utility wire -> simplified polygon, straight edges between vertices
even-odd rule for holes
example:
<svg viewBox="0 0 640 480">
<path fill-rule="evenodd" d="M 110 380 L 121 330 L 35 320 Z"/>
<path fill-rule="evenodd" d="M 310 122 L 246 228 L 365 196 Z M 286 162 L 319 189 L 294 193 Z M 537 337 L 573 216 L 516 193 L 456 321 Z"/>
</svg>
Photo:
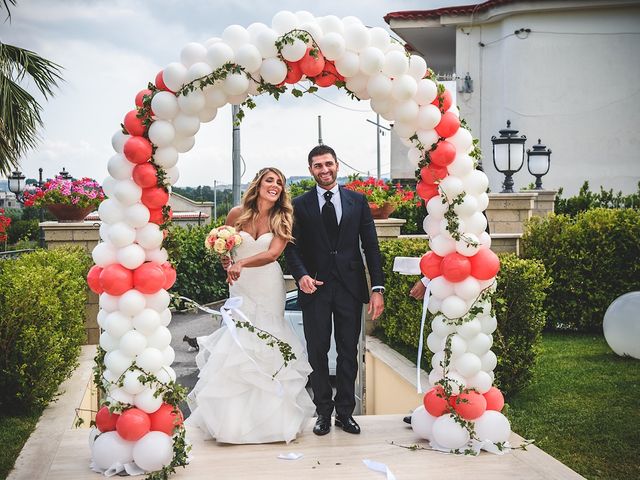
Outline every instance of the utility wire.
<svg viewBox="0 0 640 480">
<path fill-rule="evenodd" d="M 322 97 L 316 93 L 311 93 L 311 94 L 320 99 L 326 102 L 335 106 L 343 109 L 361 113 L 370 113 L 371 111 L 372 110 L 368 110 L 356 109 L 344 106 L 331 101 L 327 99 Z M 304 89 L 305 92 L 308 92 L 308 89 L 298 82 L 296 85 L 303 89 Z"/>
</svg>

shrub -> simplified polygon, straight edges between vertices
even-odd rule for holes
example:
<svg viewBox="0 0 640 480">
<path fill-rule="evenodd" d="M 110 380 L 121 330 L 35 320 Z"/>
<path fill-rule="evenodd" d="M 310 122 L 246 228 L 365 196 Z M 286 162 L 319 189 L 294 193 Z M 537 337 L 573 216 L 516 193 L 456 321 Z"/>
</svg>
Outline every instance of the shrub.
<svg viewBox="0 0 640 480">
<path fill-rule="evenodd" d="M 497 385 L 507 394 L 512 394 L 526 385 L 531 378 L 545 316 L 542 304 L 550 282 L 540 261 L 519 259 L 513 255 L 505 255 L 500 257 L 502 263 L 496 293 L 493 298 L 499 328 L 494 334 L 494 353 L 500 358 L 495 372 Z M 428 249 L 427 241 L 420 239 L 394 239 L 380 242 L 386 280 L 385 303 L 387 307 L 380 319 L 375 334 L 380 336 L 391 346 L 403 352 L 412 352 L 411 360 L 415 360 L 418 345 L 422 303 L 409 297 L 408 292 L 419 277 L 402 275 L 392 272 L 394 256 L 414 257 L 423 255 Z M 431 352 L 424 346 L 422 364 L 426 370 L 430 370 Z M 424 339 L 431 331 L 430 323 L 434 315 L 428 314 L 425 328 Z"/>
<path fill-rule="evenodd" d="M 39 224 L 38 220 L 14 220 L 11 224 L 7 231 L 8 237 L 8 242 L 11 246 L 22 240 L 38 241 L 39 235 Z"/>
<path fill-rule="evenodd" d="M 220 219 L 217 225 L 211 224 L 200 226 L 189 225 L 185 228 L 176 226 L 171 227 L 169 234 L 165 243 L 169 256 L 177 271 L 176 284 L 171 288 L 173 292 L 201 303 L 207 303 L 228 297 L 228 288 L 226 282 L 226 275 L 217 257 L 208 251 L 204 245 L 205 237 L 214 226 L 218 226 L 224 224 L 224 219 Z"/>
<path fill-rule="evenodd" d="M 631 208 L 640 209 L 640 182 L 638 182 L 636 193 L 624 196 L 620 190 L 615 195 L 612 188 L 607 191 L 601 185 L 598 193 L 591 192 L 588 181 L 585 181 L 579 191 L 578 195 L 564 199 L 562 197 L 563 189 L 560 188 L 555 199 L 554 210 L 556 214 L 566 214 L 572 216 L 576 216 L 580 212 L 596 208 Z"/>
<path fill-rule="evenodd" d="M 529 221 L 523 239 L 523 255 L 527 258 L 539 259 L 545 266 L 554 283 L 544 306 L 549 313 L 546 329 L 566 329 L 589 332 L 602 332 L 602 322 L 604 314 L 611 302 L 624 293 L 640 289 L 640 212 L 632 209 L 605 209 L 599 208 L 580 213 L 574 218 L 564 215 L 550 215 L 544 218 L 534 217 Z"/>
<path fill-rule="evenodd" d="M 79 247 L 67 247 L 50 250 L 41 250 L 21 256 L 17 259 L 0 261 L 0 352 L 0 405 L 7 411 L 28 411 L 43 407 L 54 397 L 61 382 L 70 376 L 77 363 L 80 347 L 85 339 L 84 321 L 87 290 L 85 278 L 91 263 L 91 257 Z"/>
</svg>

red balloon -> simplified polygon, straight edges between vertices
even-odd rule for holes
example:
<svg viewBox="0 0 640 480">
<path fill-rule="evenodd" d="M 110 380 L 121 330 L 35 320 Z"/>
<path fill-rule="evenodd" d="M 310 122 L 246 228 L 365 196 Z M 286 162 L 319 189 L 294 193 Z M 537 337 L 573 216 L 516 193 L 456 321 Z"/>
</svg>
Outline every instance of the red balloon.
<svg viewBox="0 0 640 480">
<path fill-rule="evenodd" d="M 90 288 L 94 293 L 99 294 L 103 293 L 103 289 L 100 284 L 99 278 L 103 268 L 97 265 L 93 265 L 89 271 L 87 277 L 87 282 Z"/>
<path fill-rule="evenodd" d="M 156 262 L 147 262 L 133 271 L 133 287 L 144 294 L 153 294 L 162 289 L 166 281 L 164 272 L 161 266 Z"/>
<path fill-rule="evenodd" d="M 336 76 L 336 80 L 339 81 L 344 81 L 345 79 L 336 69 L 334 61 L 326 60 L 325 58 L 325 66 L 324 71 L 326 71 L 332 73 Z"/>
<path fill-rule="evenodd" d="M 318 76 L 314 77 L 315 84 L 321 87 L 328 87 L 334 85 L 337 79 L 335 75 L 325 70 L 323 70 Z"/>
<path fill-rule="evenodd" d="M 432 251 L 430 251 L 423 255 L 420 261 L 420 269 L 423 275 L 429 279 L 433 279 L 443 274 L 441 264 L 443 258 L 439 256 Z"/>
<path fill-rule="evenodd" d="M 492 386 L 488 392 L 484 393 L 484 397 L 486 401 L 487 405 L 486 409 L 489 410 L 501 411 L 504 406 L 504 399 L 503 395 L 500 390 L 496 387 Z"/>
<path fill-rule="evenodd" d="M 479 280 L 488 280 L 496 276 L 500 269 L 500 261 L 495 253 L 488 249 L 481 249 L 473 256 L 469 258 L 471 265 L 471 275 Z"/>
<path fill-rule="evenodd" d="M 429 152 L 430 159 L 436 166 L 445 167 L 449 165 L 454 161 L 456 154 L 456 150 L 454 145 L 449 142 L 445 141 L 439 141 L 436 145 L 435 149 Z"/>
<path fill-rule="evenodd" d="M 431 163 L 421 169 L 420 173 L 421 179 L 424 183 L 429 184 L 434 184 L 440 181 L 445 178 L 448 174 L 446 167 L 442 167 L 435 164 L 436 163 Z"/>
<path fill-rule="evenodd" d="M 453 407 L 460 415 L 463 418 L 467 420 L 473 420 L 478 418 L 487 410 L 487 403 L 485 397 L 481 394 L 472 390 L 466 393 L 461 393 L 458 395 Z"/>
<path fill-rule="evenodd" d="M 309 77 L 314 77 L 321 73 L 325 66 L 325 61 L 324 57 L 321 52 L 317 49 L 315 49 L 316 53 L 314 57 L 310 53 L 312 49 L 308 47 L 305 54 L 298 62 L 298 66 L 299 65 L 302 72 Z"/>
<path fill-rule="evenodd" d="M 133 272 L 130 270 L 119 264 L 111 264 L 103 269 L 99 277 L 99 282 L 104 291 L 110 295 L 118 296 L 123 294 L 133 288 Z"/>
<path fill-rule="evenodd" d="M 430 184 L 420 181 L 419 180 L 416 186 L 416 191 L 419 196 L 426 201 L 427 201 L 438 194 L 438 190 L 437 186 L 433 184 Z"/>
<path fill-rule="evenodd" d="M 126 114 L 124 120 L 124 124 L 125 128 L 130 135 L 135 136 L 143 136 L 145 132 L 146 128 L 143 123 L 141 118 L 137 117 L 138 111 L 136 110 L 132 110 Z"/>
<path fill-rule="evenodd" d="M 143 188 L 147 188 L 152 187 L 157 185 L 157 170 L 151 163 L 147 162 L 148 163 L 144 163 L 136 165 L 133 170 L 132 177 L 136 184 Z"/>
<path fill-rule="evenodd" d="M 169 194 L 165 189 L 160 187 L 154 186 L 155 187 L 144 188 L 142 191 L 141 202 L 150 209 L 160 208 L 167 204 L 169 198 Z"/>
<path fill-rule="evenodd" d="M 297 62 L 285 62 L 287 65 L 288 72 L 285 78 L 284 82 L 290 84 L 294 84 L 301 80 L 303 74 Z"/>
<path fill-rule="evenodd" d="M 148 413 L 136 408 L 132 408 L 123 412 L 117 421 L 116 426 L 117 433 L 125 440 L 130 441 L 137 441 L 150 431 L 150 419 Z"/>
<path fill-rule="evenodd" d="M 154 223 L 158 225 L 162 225 L 165 221 L 161 208 L 157 208 L 159 209 L 149 209 L 150 213 L 150 217 L 149 222 Z M 169 220 L 173 218 L 173 212 L 170 208 L 168 214 Z"/>
<path fill-rule="evenodd" d="M 183 420 L 183 413 L 177 408 L 177 414 L 173 412 L 174 407 L 164 402 L 157 411 L 149 415 L 151 423 L 151 431 L 160 431 L 172 436 L 176 427 L 182 424 Z"/>
<path fill-rule="evenodd" d="M 451 108 L 452 102 L 452 96 L 449 90 L 445 89 L 443 93 L 438 95 L 434 100 L 432 104 L 439 108 L 440 108 L 441 112 L 446 112 Z M 442 107 L 440 107 L 440 101 L 442 101 Z"/>
<path fill-rule="evenodd" d="M 169 262 L 166 262 L 161 265 L 165 276 L 165 282 L 162 288 L 168 291 L 175 283 L 177 276 L 176 270 L 173 267 Z"/>
<path fill-rule="evenodd" d="M 123 152 L 126 158 L 131 162 L 135 164 L 140 164 L 148 162 L 152 155 L 153 149 L 151 143 L 146 138 L 139 136 L 133 136 L 126 141 L 124 147 Z"/>
<path fill-rule="evenodd" d="M 135 102 L 136 106 L 141 108 L 143 105 L 144 96 L 148 96 L 152 94 L 152 91 L 148 89 L 144 89 L 139 92 L 138 93 L 135 98 Z"/>
<path fill-rule="evenodd" d="M 443 114 L 439 124 L 434 128 L 440 137 L 447 138 L 452 136 L 456 133 L 460 126 L 460 120 L 456 115 L 448 111 Z"/>
<path fill-rule="evenodd" d="M 116 429 L 116 424 L 120 416 L 119 414 L 115 413 L 110 413 L 108 407 L 104 406 L 97 412 L 95 420 L 96 424 L 99 431 L 103 433 L 105 432 L 112 431 Z"/>
<path fill-rule="evenodd" d="M 165 84 L 163 78 L 163 71 L 161 71 L 157 73 L 155 80 L 155 84 L 158 89 L 171 92 L 173 93 Z"/>
<path fill-rule="evenodd" d="M 462 281 L 470 275 L 471 271 L 471 263 L 469 258 L 455 252 L 449 254 L 444 257 L 441 265 L 444 278 L 453 283 Z"/>
<path fill-rule="evenodd" d="M 445 397 L 444 389 L 440 386 L 436 386 L 427 392 L 424 397 L 423 401 L 426 411 L 433 416 L 438 417 L 444 414 L 448 413 L 448 406 L 447 401 Z"/>
</svg>

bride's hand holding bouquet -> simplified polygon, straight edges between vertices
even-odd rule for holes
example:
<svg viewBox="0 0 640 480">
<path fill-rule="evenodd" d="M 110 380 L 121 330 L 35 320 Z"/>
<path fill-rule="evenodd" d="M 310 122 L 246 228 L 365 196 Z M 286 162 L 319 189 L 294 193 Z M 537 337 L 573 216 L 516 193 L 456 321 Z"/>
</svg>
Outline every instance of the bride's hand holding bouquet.
<svg viewBox="0 0 640 480">
<path fill-rule="evenodd" d="M 235 248 L 242 243 L 242 238 L 233 226 L 226 225 L 211 229 L 205 240 L 205 247 L 210 251 L 218 255 L 223 266 L 227 272 L 227 280 L 230 284 L 239 277 L 241 267 L 233 262 L 232 253 Z M 238 268 L 233 268 L 237 266 Z"/>
</svg>

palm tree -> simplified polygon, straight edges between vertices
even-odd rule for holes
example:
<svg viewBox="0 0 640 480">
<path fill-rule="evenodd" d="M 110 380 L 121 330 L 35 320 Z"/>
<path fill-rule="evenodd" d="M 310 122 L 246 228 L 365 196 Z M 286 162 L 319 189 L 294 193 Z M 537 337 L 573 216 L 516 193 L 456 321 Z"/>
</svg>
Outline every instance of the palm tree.
<svg viewBox="0 0 640 480">
<path fill-rule="evenodd" d="M 40 115 L 42 108 L 36 99 L 19 85 L 28 76 L 46 99 L 53 96 L 53 90 L 62 79 L 61 74 L 62 66 L 39 56 L 34 52 L 0 42 L 0 174 L 8 174 L 10 170 L 18 165 L 20 157 L 30 149 L 36 146 L 38 138 L 38 128 L 44 126 Z M 5 21 L 12 19 L 8 4 L 15 5 L 17 0 L 2 0 L 3 7 L 7 12 L 7 17 Z"/>
</svg>

